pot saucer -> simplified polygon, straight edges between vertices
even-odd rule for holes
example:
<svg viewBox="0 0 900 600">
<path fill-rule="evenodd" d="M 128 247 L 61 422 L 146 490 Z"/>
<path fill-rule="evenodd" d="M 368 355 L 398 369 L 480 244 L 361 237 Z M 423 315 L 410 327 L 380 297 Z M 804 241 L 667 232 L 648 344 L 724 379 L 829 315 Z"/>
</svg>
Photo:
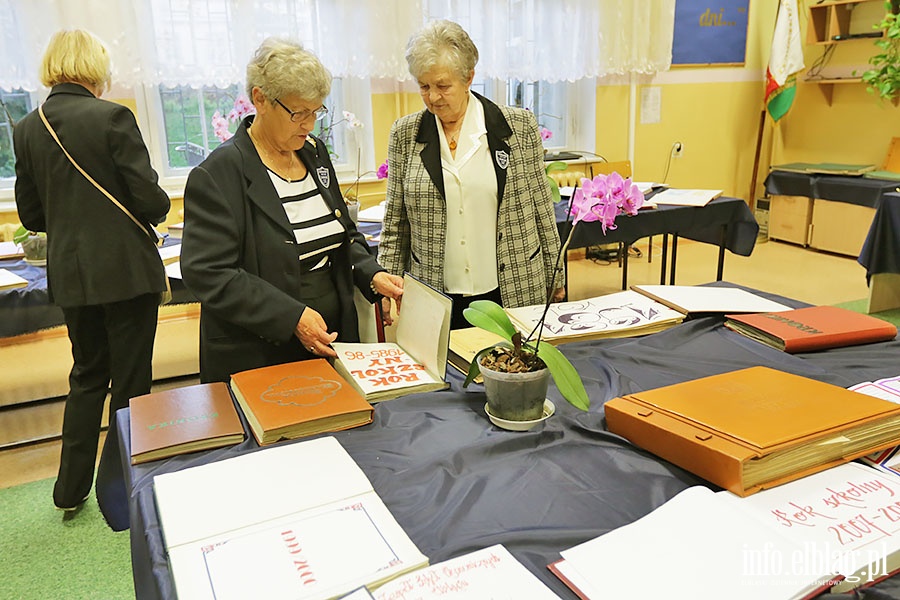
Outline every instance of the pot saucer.
<svg viewBox="0 0 900 600">
<path fill-rule="evenodd" d="M 24 259 L 26 263 L 32 266 L 46 266 L 48 260 L 44 259 L 32 259 L 26 258 Z"/>
<path fill-rule="evenodd" d="M 524 421 L 512 421 L 500 418 L 491 414 L 487 402 L 484 407 L 486 413 L 491 422 L 498 427 L 512 431 L 528 431 L 547 419 L 555 413 L 555 405 L 549 399 L 545 399 L 543 409 L 543 413 L 541 417 L 537 419 Z"/>
</svg>

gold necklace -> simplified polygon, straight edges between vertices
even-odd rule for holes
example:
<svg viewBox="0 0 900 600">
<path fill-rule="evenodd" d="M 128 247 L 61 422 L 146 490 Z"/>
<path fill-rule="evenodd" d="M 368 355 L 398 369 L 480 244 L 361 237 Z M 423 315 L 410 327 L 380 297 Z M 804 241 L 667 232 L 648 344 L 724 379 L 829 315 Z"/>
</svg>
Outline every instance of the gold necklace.
<svg viewBox="0 0 900 600">
<path fill-rule="evenodd" d="M 452 152 L 456 150 L 458 145 L 457 138 L 461 130 L 462 125 L 459 120 L 454 123 L 459 125 L 453 128 L 454 133 L 450 133 L 445 129 L 445 136 L 447 139 L 449 148 Z"/>
<path fill-rule="evenodd" d="M 253 132 L 253 128 L 252 126 L 248 128 L 248 133 L 255 147 L 262 152 L 272 165 L 278 165 L 277 161 L 273 160 L 273 157 L 267 149 L 265 148 L 260 139 L 255 136 Z M 295 157 L 295 153 L 290 150 L 289 157 L 289 163 L 285 172 L 290 173 L 293 169 Z"/>
</svg>

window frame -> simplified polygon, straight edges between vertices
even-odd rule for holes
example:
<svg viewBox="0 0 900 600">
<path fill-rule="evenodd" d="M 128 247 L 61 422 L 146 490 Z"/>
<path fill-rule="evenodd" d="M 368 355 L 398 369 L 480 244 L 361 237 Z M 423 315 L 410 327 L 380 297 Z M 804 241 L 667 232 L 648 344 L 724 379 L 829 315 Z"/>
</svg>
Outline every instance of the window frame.
<svg viewBox="0 0 900 600">
<path fill-rule="evenodd" d="M 25 114 L 31 113 L 42 101 L 42 95 L 36 91 L 30 91 L 19 88 L 14 90 L 0 89 L 0 93 L 4 96 L 24 94 L 28 96 L 30 102 L 30 106 Z M 15 173 L 10 177 L 0 177 L 0 202 L 14 199 Z M 10 144 L 12 148 L 12 128 L 7 119 L 7 115 L 2 106 L 0 106 L 0 115 L 2 122 L 0 125 L 0 135 L 9 136 Z"/>
<path fill-rule="evenodd" d="M 565 113 L 562 117 L 565 129 L 565 145 L 554 144 L 555 135 L 544 146 L 548 152 L 567 150 L 596 153 L 596 135 L 591 133 L 595 131 L 596 95 L 595 79 L 588 78 L 573 82 L 562 82 L 565 86 Z M 514 79 L 476 78 L 472 87 L 478 92 L 498 104 L 507 104 L 508 92 Z M 532 84 L 535 80 L 526 80 L 524 84 Z M 549 83 L 544 81 L 538 81 L 539 84 Z"/>
<path fill-rule="evenodd" d="M 341 83 L 341 98 L 343 109 L 354 113 L 363 124 L 363 128 L 352 130 L 339 124 L 339 132 L 346 137 L 347 160 L 333 164 L 340 183 L 354 182 L 358 174 L 355 157 L 359 148 L 359 174 L 375 169 L 373 127 L 371 103 L 371 86 L 369 80 L 354 78 L 342 78 Z M 168 162 L 167 143 L 162 103 L 157 86 L 142 85 L 134 92 L 141 130 L 151 158 L 151 162 L 158 174 L 160 186 L 172 193 L 182 193 L 191 167 L 170 167 Z M 343 118 L 342 114 L 333 115 L 337 121 Z M 238 89 L 244 89 L 241 82 Z"/>
</svg>

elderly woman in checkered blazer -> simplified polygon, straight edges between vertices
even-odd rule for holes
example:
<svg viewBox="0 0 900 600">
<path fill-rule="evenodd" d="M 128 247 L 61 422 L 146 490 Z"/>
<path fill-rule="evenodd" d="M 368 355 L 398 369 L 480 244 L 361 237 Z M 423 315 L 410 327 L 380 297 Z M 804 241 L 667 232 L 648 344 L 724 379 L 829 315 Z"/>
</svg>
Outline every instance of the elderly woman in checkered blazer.
<svg viewBox="0 0 900 600">
<path fill-rule="evenodd" d="M 561 277 L 555 264 L 560 244 L 554 217 L 552 197 L 544 170 L 542 145 L 536 120 L 530 111 L 497 105 L 470 90 L 479 53 L 467 33 L 456 23 L 440 20 L 432 22 L 409 40 L 406 57 L 411 75 L 416 78 L 426 110 L 397 119 L 391 130 L 388 153 L 389 174 L 383 231 L 378 262 L 397 276 L 406 271 L 453 298 L 452 328 L 467 327 L 462 311 L 473 300 L 490 299 L 508 308 L 545 303 L 549 294 L 562 299 Z"/>
</svg>

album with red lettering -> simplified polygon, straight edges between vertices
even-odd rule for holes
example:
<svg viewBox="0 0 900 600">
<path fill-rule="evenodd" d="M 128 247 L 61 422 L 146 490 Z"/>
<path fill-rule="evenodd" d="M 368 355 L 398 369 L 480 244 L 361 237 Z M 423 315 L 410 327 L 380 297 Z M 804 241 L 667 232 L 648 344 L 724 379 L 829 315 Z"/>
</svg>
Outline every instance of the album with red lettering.
<svg viewBox="0 0 900 600">
<path fill-rule="evenodd" d="M 338 357 L 335 361 L 336 370 L 370 402 L 377 402 L 412 393 L 431 391 L 449 387 L 445 381 L 450 335 L 450 317 L 452 302 L 450 298 L 407 274 L 404 277 L 404 291 L 401 311 L 397 318 L 396 342 L 368 343 L 332 343 Z"/>
<path fill-rule="evenodd" d="M 795 600 L 818 597 L 826 590 L 842 593 L 873 584 L 895 573 L 900 564 L 900 477 L 849 462 L 743 499 L 727 491 L 715 492 L 702 485 L 684 489 L 644 517 L 561 552 L 562 559 L 549 566 L 583 600 L 634 597 L 635 581 L 640 581 L 641 597 L 673 597 L 673 587 L 679 582 L 689 581 L 684 588 L 690 598 L 726 598 L 730 600 Z"/>
<path fill-rule="evenodd" d="M 875 317 L 832 306 L 813 306 L 789 311 L 734 315 L 726 315 L 725 326 L 752 339 L 789 353 L 811 352 L 832 348 L 893 340 L 897 334 L 897 328 L 893 324 Z"/>
<path fill-rule="evenodd" d="M 231 375 L 231 388 L 259 444 L 266 445 L 285 439 L 293 439 L 325 432 L 342 430 L 367 424 L 372 421 L 373 408 L 356 390 L 345 381 L 325 359 L 314 359 L 253 369 Z"/>
</svg>

